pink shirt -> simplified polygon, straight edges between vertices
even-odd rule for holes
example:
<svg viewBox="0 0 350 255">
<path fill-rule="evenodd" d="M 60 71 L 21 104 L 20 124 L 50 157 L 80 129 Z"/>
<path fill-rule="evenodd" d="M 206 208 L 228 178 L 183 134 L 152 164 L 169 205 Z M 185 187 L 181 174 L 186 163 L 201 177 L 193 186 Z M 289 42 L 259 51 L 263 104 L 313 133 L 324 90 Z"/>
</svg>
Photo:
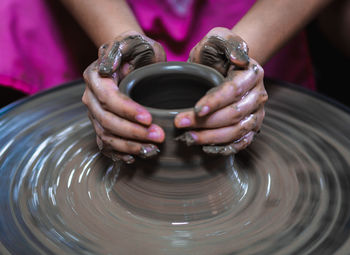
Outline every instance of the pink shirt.
<svg viewBox="0 0 350 255">
<path fill-rule="evenodd" d="M 29 94 L 32 94 L 44 89 L 75 79 L 81 76 L 72 65 L 63 42 L 63 40 L 55 22 L 50 14 L 50 10 L 46 5 L 45 0 L 1 0 L 0 9 L 0 85 L 9 86 Z"/>
<path fill-rule="evenodd" d="M 203 1 L 197 0 L 150 0 L 146 1 L 134 0 L 128 0 L 128 1 L 144 31 L 152 38 L 161 43 L 165 49 L 168 61 L 172 61 L 176 60 L 183 61 L 187 61 L 190 50 L 214 27 L 222 27 L 231 28 L 239 21 L 255 2 L 255 0 L 207 0 Z M 312 65 L 308 47 L 306 33 L 301 32 L 274 56 L 268 63 L 264 65 L 265 76 L 302 85 L 311 89 L 315 89 L 315 83 Z"/>
<path fill-rule="evenodd" d="M 2 0 L 0 7 L 0 70 L 0 84 L 14 88 L 30 94 L 79 78 L 80 74 L 70 60 L 60 32 L 44 0 Z M 204 1 L 188 0 L 150 0 L 146 1 L 134 0 L 128 1 L 145 32 L 152 38 L 160 42 L 166 50 L 168 61 L 186 61 L 190 50 L 212 28 L 219 26 L 232 28 L 237 22 L 248 10 L 255 1 L 251 0 L 208 0 Z M 299 84 L 314 89 L 314 81 L 311 63 L 307 46 L 306 36 L 303 32 L 298 35 L 264 66 L 266 76 Z"/>
</svg>

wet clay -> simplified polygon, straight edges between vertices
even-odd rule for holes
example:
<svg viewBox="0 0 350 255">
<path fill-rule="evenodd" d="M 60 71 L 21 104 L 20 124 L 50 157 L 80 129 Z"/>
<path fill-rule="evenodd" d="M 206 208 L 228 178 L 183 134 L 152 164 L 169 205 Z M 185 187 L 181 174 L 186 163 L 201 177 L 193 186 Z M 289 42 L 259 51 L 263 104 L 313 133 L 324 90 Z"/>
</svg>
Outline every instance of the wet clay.
<svg viewBox="0 0 350 255">
<path fill-rule="evenodd" d="M 249 63 L 248 48 L 244 42 L 240 39 L 231 36 L 227 39 L 217 36 L 210 36 L 205 43 L 202 49 L 199 53 L 199 59 L 200 63 L 213 67 L 225 76 L 227 75 L 228 69 L 234 62 L 237 69 L 242 68 L 246 68 Z"/>
<path fill-rule="evenodd" d="M 228 155 L 237 153 L 237 151 L 234 147 L 234 146 L 230 144 L 228 145 L 221 145 L 203 146 L 203 151 L 209 154 L 215 154 Z"/>
<path fill-rule="evenodd" d="M 252 145 L 232 158 L 222 161 L 215 157 L 207 157 L 207 168 L 197 168 L 198 158 L 188 157 L 187 166 L 192 164 L 194 168 L 184 170 L 179 162 L 170 158 L 160 162 L 154 161 L 141 171 L 136 169 L 143 166 L 143 162 L 138 160 L 131 166 L 117 164 L 103 156 L 96 146 L 94 132 L 81 99 L 84 87 L 83 83 L 64 86 L 36 96 L 12 108 L 0 109 L 0 206 L 0 254 L 9 254 L 209 254 L 293 254 L 344 255 L 349 254 L 350 244 L 350 174 L 350 119 L 349 112 L 330 104 L 315 96 L 287 87 L 278 86 L 268 81 L 266 85 L 270 98 L 266 106 L 266 116 L 261 132 Z M 181 149 L 184 155 L 189 155 L 186 147 Z M 160 165 L 169 171 L 158 171 Z"/>
<path fill-rule="evenodd" d="M 119 41 L 115 41 L 112 43 L 103 45 L 99 50 L 100 60 L 98 64 L 99 68 L 98 70 L 100 75 L 106 77 L 111 77 L 113 74 L 122 63 L 122 62 L 126 62 L 132 66 L 132 69 L 136 69 L 140 67 L 154 62 L 155 53 L 150 43 L 143 38 L 142 36 L 138 35 L 132 35 L 122 39 Z"/>
<path fill-rule="evenodd" d="M 179 141 L 184 142 L 187 146 L 191 146 L 191 145 L 195 144 L 195 140 L 194 139 L 189 132 L 184 132 L 184 133 L 180 135 L 175 138 L 175 141 Z"/>
<path fill-rule="evenodd" d="M 150 144 L 146 146 L 141 146 L 141 149 L 139 155 L 143 158 L 148 158 L 156 156 L 160 151 L 157 147 L 152 144 Z"/>
</svg>

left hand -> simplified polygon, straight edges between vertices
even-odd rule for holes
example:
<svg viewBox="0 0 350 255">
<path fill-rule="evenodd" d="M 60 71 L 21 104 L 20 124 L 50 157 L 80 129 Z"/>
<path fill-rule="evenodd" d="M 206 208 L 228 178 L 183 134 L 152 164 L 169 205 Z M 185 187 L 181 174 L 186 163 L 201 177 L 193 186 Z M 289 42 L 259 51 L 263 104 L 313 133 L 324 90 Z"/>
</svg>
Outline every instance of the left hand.
<svg viewBox="0 0 350 255">
<path fill-rule="evenodd" d="M 165 52 L 159 43 L 135 31 L 128 31 L 119 35 L 112 41 L 100 47 L 98 60 L 94 62 L 85 70 L 84 75 L 86 86 L 82 100 L 89 110 L 89 117 L 96 134 L 96 141 L 99 148 L 103 154 L 115 161 L 119 160 L 129 163 L 134 162 L 136 156 L 146 158 L 157 155 L 159 150 L 156 144 L 163 142 L 165 134 L 162 128 L 152 122 L 152 117 L 145 107 L 141 106 L 130 98 L 121 93 L 118 86 L 120 81 L 133 70 L 139 67 L 158 62 L 163 62 L 166 58 Z"/>
<path fill-rule="evenodd" d="M 203 145 L 203 150 L 208 153 L 226 155 L 233 154 L 245 148 L 252 142 L 254 137 L 261 127 L 265 114 L 264 105 L 268 97 L 263 82 L 264 72 L 261 66 L 254 60 L 248 58 L 248 48 L 246 43 L 237 35 L 230 30 L 225 28 L 214 28 L 192 49 L 189 61 L 209 66 L 214 68 L 222 74 L 225 78 L 224 82 L 219 86 L 214 88 L 198 101 L 193 111 L 184 112 L 177 115 L 174 121 L 177 128 L 186 128 L 190 130 L 178 138 L 189 145 L 196 144 Z"/>
</svg>

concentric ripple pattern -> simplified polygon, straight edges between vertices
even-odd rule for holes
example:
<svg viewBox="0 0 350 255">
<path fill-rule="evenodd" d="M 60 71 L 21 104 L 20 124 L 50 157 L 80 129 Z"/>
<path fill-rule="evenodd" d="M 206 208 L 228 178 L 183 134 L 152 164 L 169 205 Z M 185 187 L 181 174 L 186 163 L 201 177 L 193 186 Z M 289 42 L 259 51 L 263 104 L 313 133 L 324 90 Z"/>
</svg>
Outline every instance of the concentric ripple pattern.
<svg viewBox="0 0 350 255">
<path fill-rule="evenodd" d="M 96 147 L 94 133 L 81 100 L 83 84 L 68 85 L 37 95 L 15 106 L 2 109 L 0 120 L 0 254 L 248 254 L 270 255 L 275 254 L 350 254 L 350 116 L 348 112 L 313 95 L 288 87 L 277 86 L 271 82 L 267 85 L 269 96 L 263 128 L 250 147 L 233 157 L 228 157 L 220 172 L 199 172 L 174 167 L 168 177 L 156 172 L 132 172 L 127 166 L 116 164 L 101 155 Z"/>
</svg>

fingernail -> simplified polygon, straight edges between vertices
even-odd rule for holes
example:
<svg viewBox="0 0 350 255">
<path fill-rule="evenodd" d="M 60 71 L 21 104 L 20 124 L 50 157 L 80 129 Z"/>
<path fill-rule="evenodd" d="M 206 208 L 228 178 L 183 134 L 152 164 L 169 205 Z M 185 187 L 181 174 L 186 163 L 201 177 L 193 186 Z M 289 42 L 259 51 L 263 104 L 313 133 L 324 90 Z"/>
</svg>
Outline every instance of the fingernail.
<svg viewBox="0 0 350 255">
<path fill-rule="evenodd" d="M 144 113 L 139 113 L 141 114 L 137 114 L 135 117 L 136 120 L 143 124 L 148 124 L 150 120 L 150 118 L 149 114 Z"/>
<path fill-rule="evenodd" d="M 209 113 L 210 108 L 208 107 L 210 106 L 196 106 L 194 109 L 195 113 L 199 116 L 201 117 L 202 116 L 207 115 L 205 114 Z"/>
<path fill-rule="evenodd" d="M 161 138 L 161 134 L 159 132 L 155 131 L 152 131 L 148 133 L 148 138 L 154 140 L 159 140 Z"/>
<path fill-rule="evenodd" d="M 179 127 L 187 127 L 191 125 L 191 120 L 189 118 L 185 117 L 181 119 L 179 123 Z"/>
<path fill-rule="evenodd" d="M 160 151 L 157 146 L 150 144 L 148 145 L 142 146 L 140 150 L 140 154 L 139 152 L 140 157 L 145 158 L 153 157 L 153 156 L 157 155 Z"/>
</svg>

